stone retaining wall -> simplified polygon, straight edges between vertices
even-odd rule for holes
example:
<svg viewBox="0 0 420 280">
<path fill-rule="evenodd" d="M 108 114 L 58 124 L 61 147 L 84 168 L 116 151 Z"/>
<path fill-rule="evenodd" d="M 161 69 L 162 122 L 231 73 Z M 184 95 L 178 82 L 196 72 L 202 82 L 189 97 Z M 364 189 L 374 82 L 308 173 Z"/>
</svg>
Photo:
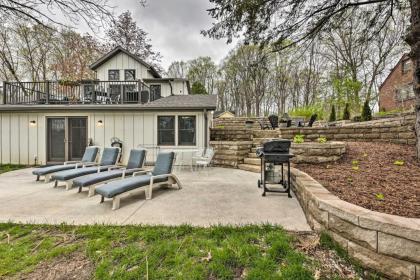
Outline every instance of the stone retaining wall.
<svg viewBox="0 0 420 280">
<path fill-rule="evenodd" d="M 253 128 L 254 129 L 260 129 L 260 125 L 258 121 L 260 121 L 266 124 L 270 125 L 268 118 L 262 117 L 235 117 L 233 118 L 219 118 L 213 119 L 213 127 L 217 128 L 218 126 L 222 126 L 225 128 L 236 128 L 238 129 L 245 128 L 245 121 L 250 120 L 250 121 L 254 121 Z"/>
<path fill-rule="evenodd" d="M 215 154 L 211 163 L 215 166 L 237 168 L 239 164 L 243 163 L 244 159 L 248 154 L 252 146 L 253 141 L 210 141 L 210 146 L 214 148 Z"/>
<path fill-rule="evenodd" d="M 300 134 L 304 135 L 305 140 L 314 141 L 320 137 L 325 137 L 329 140 L 350 141 L 363 141 L 386 142 L 401 144 L 415 145 L 414 121 L 407 120 L 391 123 L 386 123 L 382 122 L 360 125 L 348 125 L 340 127 L 328 127 L 322 128 L 318 127 L 292 128 L 280 128 L 281 137 L 287 139 L 292 139 L 296 134 Z"/>
<path fill-rule="evenodd" d="M 292 168 L 292 184 L 295 193 L 304 211 L 309 224 L 315 231 L 326 231 L 347 251 L 349 255 L 366 267 L 373 269 L 392 279 L 420 279 L 420 219 L 408 218 L 371 211 L 344 201 L 331 193 L 320 184 L 305 173 L 296 169 Z"/>
<path fill-rule="evenodd" d="M 311 142 L 299 143 L 301 144 L 292 143 L 291 149 L 291 153 L 296 156 L 290 160 L 294 163 L 316 163 L 331 162 L 336 161 L 342 157 L 346 151 L 346 147 L 344 142 L 335 142 L 331 142 L 323 143 Z"/>
<path fill-rule="evenodd" d="M 210 139 L 212 141 L 252 141 L 253 135 L 253 133 L 251 129 L 236 129 L 230 128 L 232 129 L 222 128 L 211 128 Z"/>
</svg>

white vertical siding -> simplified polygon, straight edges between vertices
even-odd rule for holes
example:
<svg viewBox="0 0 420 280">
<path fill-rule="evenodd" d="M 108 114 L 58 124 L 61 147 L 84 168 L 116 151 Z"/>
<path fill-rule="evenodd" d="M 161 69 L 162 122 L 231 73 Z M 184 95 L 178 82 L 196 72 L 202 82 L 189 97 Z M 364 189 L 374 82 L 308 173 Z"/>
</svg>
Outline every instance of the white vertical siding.
<svg viewBox="0 0 420 280">
<path fill-rule="evenodd" d="M 28 113 L 24 112 L 0 113 L 0 164 L 6 164 L 10 163 L 17 164 L 34 164 L 34 158 L 37 157 L 37 164 L 45 164 L 47 160 L 46 156 L 47 152 L 46 122 L 48 117 L 88 117 L 88 137 L 93 139 L 93 144 L 102 147 L 109 146 L 111 137 L 117 137 L 121 139 L 123 143 L 123 155 L 122 162 L 126 163 L 128 159 L 130 149 L 138 147 L 139 145 L 152 146 L 157 146 L 157 117 L 160 115 L 192 115 L 196 116 L 196 147 L 201 147 L 205 146 L 204 129 L 204 113 L 199 111 L 195 112 L 134 112 L 88 112 L 52 113 Z M 192 147 L 165 147 L 165 149 L 184 149 Z M 104 126 L 98 126 L 98 120 L 102 120 Z M 36 121 L 36 125 L 32 126 L 29 124 L 32 120 Z"/>
<path fill-rule="evenodd" d="M 124 69 L 132 69 L 136 70 L 136 79 L 154 78 L 149 72 L 148 68 L 131 57 L 121 52 L 111 58 L 99 67 L 96 71 L 97 75 L 97 79 L 104 81 L 108 81 L 108 70 L 119 70 L 120 80 L 123 81 L 124 79 Z"/>
</svg>

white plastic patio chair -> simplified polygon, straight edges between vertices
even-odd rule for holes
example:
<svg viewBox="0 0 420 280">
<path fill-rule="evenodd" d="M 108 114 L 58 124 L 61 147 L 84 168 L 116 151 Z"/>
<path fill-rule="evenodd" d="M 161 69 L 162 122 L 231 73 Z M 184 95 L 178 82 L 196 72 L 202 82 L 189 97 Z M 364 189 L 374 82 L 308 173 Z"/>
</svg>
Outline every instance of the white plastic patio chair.
<svg viewBox="0 0 420 280">
<path fill-rule="evenodd" d="M 210 166 L 212 160 L 214 155 L 214 151 L 213 148 L 207 148 L 203 156 L 193 157 L 194 165 L 197 168 L 202 167 L 202 169 L 205 169 Z"/>
</svg>

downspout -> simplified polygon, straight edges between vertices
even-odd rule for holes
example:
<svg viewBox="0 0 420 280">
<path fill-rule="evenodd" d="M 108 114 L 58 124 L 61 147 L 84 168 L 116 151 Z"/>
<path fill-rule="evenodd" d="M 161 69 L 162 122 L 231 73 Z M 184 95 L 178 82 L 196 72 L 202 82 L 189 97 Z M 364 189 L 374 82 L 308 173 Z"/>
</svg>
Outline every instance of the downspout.
<svg viewBox="0 0 420 280">
<path fill-rule="evenodd" d="M 205 145 L 205 149 L 209 148 L 208 147 L 208 122 L 207 109 L 204 109 L 204 119 L 205 125 L 204 123 L 205 131 L 204 135 Z"/>
<path fill-rule="evenodd" d="M 168 80 L 170 86 L 170 90 L 171 94 L 170 92 L 171 97 L 173 94 L 174 96 L 173 92 L 173 88 L 171 82 L 171 80 Z"/>
</svg>

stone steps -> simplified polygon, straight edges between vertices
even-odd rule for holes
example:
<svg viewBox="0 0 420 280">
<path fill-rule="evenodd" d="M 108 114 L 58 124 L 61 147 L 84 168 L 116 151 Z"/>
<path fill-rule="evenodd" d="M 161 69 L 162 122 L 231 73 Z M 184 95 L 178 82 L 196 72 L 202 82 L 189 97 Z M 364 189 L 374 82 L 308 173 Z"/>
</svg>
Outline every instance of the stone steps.
<svg viewBox="0 0 420 280">
<path fill-rule="evenodd" d="M 255 165 L 260 166 L 261 162 L 259 158 L 245 158 L 244 160 L 244 164 Z"/>
<path fill-rule="evenodd" d="M 248 158 L 258 158 L 255 152 L 253 153 L 248 153 Z"/>
<path fill-rule="evenodd" d="M 247 164 L 239 164 L 238 167 L 239 169 L 252 172 L 259 173 L 260 173 L 260 166 Z"/>
</svg>

